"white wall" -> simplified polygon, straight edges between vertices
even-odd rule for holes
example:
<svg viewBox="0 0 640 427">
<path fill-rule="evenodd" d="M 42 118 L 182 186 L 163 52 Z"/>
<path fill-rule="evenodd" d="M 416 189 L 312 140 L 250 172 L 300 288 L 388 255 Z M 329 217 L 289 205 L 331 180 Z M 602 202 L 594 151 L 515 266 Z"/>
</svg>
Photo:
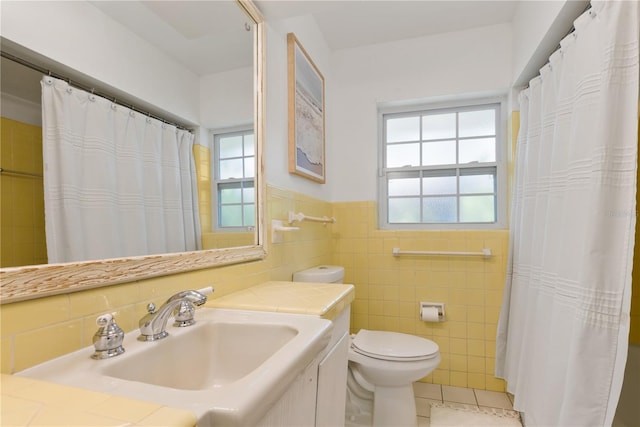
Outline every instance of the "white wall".
<svg viewBox="0 0 640 427">
<path fill-rule="evenodd" d="M 584 1 L 559 1 L 522 2 L 511 25 L 500 25 L 331 52 L 312 16 L 306 16 L 266 23 L 266 107 L 265 162 L 267 183 L 331 201 L 376 200 L 377 184 L 377 103 L 460 96 L 478 92 L 504 92 L 539 62 L 546 44 L 557 44 L 552 33 L 568 31 L 567 16 L 584 7 Z M 207 96 L 224 90 L 217 76 L 207 76 L 200 81 L 196 76 L 86 2 L 53 2 L 3 1 L 0 31 L 4 38 L 131 94 L 191 123 L 207 120 L 221 110 Z M 288 173 L 287 51 L 286 35 L 293 31 L 325 77 L 327 184 L 320 184 Z M 237 105 L 237 113 L 245 108 Z M 204 128 L 215 123 L 204 123 Z"/>
<path fill-rule="evenodd" d="M 449 99 L 472 94 L 514 94 L 513 86 L 524 86 L 545 62 L 564 34 L 568 32 L 573 21 L 588 4 L 588 0 L 541 0 L 520 2 L 512 23 L 331 52 L 311 16 L 266 23 L 266 73 L 266 167 L 268 183 L 331 201 L 377 200 L 378 135 L 377 108 L 378 103 Z M 286 32 L 294 32 L 324 75 L 326 87 L 326 125 L 327 183 L 322 185 L 288 174 Z"/>
<path fill-rule="evenodd" d="M 199 93 L 200 103 L 199 107 L 200 113 L 199 121 L 201 128 L 200 144 L 209 145 L 208 133 L 210 129 L 218 129 L 231 128 L 250 124 L 253 125 L 254 119 L 254 75 L 252 66 L 208 75 L 200 77 Z"/>
<path fill-rule="evenodd" d="M 378 127 L 377 104 L 395 101 L 450 99 L 476 93 L 496 95 L 507 93 L 511 82 L 511 25 L 497 25 L 462 31 L 337 51 L 332 56 L 332 77 L 327 113 L 331 120 L 327 122 L 327 172 L 331 201 L 356 201 L 377 200 Z"/>
<path fill-rule="evenodd" d="M 41 104 L 36 104 L 18 97 L 2 92 L 0 95 L 0 107 L 1 116 L 14 120 L 37 126 L 42 126 Z"/>
<path fill-rule="evenodd" d="M 252 66 L 239 69 L 203 76 L 200 80 L 199 92 L 200 102 L 200 125 L 208 128 L 219 128 L 250 124 L 254 122 L 254 92 L 253 88 L 254 76 Z"/>
<path fill-rule="evenodd" d="M 334 93 L 331 66 L 331 53 L 314 19 L 308 16 L 266 23 L 266 89 L 265 93 L 266 109 L 265 158 L 266 182 L 271 185 L 303 193 L 325 200 L 331 200 L 329 184 L 320 184 L 301 177 L 288 173 L 288 111 L 287 88 L 287 33 L 293 32 L 325 78 L 325 106 L 330 105 Z M 326 126 L 330 125 L 334 117 L 327 107 Z M 331 165 L 332 161 L 327 151 L 327 164 Z M 327 149 L 332 143 L 327 135 Z"/>
<path fill-rule="evenodd" d="M 199 120 L 198 81 L 197 76 L 136 35 L 126 29 L 86 1 L 2 1 L 2 11 L 0 25 L 0 34 L 9 41 L 33 51 L 78 72 L 125 92 L 168 113 L 186 123 L 195 124 Z"/>
</svg>

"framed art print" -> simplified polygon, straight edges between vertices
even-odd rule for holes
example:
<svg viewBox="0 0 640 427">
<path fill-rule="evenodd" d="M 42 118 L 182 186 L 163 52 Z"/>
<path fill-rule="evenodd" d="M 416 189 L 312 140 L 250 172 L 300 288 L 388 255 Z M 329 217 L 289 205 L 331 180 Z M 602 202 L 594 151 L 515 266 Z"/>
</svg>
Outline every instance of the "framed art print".
<svg viewBox="0 0 640 427">
<path fill-rule="evenodd" d="M 289 172 L 320 183 L 325 183 L 325 130 L 324 107 L 324 78 L 314 63 L 293 33 L 288 33 L 287 37 L 288 51 L 288 95 L 289 129 L 288 133 L 289 145 Z"/>
</svg>

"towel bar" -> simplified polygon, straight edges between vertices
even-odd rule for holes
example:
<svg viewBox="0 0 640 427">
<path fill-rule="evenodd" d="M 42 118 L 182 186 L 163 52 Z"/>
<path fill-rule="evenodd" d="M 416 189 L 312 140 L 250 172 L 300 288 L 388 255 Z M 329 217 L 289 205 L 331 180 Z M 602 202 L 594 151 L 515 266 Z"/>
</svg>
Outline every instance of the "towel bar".
<svg viewBox="0 0 640 427">
<path fill-rule="evenodd" d="M 289 210 L 288 220 L 289 224 L 290 224 L 296 221 L 308 221 L 321 222 L 325 224 L 330 223 L 335 223 L 336 219 L 332 217 L 331 218 L 326 216 L 320 217 L 308 216 L 302 213 L 295 213 Z"/>
<path fill-rule="evenodd" d="M 493 256 L 491 250 L 492 249 L 484 248 L 483 247 L 482 252 L 458 252 L 436 251 L 401 251 L 398 247 L 392 249 L 393 256 L 410 255 L 416 255 L 439 256 L 479 256 L 485 258 L 490 258 Z"/>
</svg>

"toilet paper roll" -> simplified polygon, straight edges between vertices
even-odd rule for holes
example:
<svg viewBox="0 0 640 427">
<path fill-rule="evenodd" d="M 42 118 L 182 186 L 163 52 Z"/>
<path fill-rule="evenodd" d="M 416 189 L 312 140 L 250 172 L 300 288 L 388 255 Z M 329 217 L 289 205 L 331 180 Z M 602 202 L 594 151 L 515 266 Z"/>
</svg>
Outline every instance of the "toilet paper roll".
<svg viewBox="0 0 640 427">
<path fill-rule="evenodd" d="M 438 309 L 435 307 L 421 307 L 420 314 L 421 319 L 422 321 L 431 322 L 438 322 L 440 321 L 438 313 Z"/>
</svg>

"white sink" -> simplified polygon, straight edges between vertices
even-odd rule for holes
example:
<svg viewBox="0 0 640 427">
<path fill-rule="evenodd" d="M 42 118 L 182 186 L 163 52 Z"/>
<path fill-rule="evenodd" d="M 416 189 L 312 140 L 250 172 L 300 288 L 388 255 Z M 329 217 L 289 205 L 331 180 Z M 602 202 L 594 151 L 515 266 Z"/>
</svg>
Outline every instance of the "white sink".
<svg viewBox="0 0 640 427">
<path fill-rule="evenodd" d="M 200 321 L 195 326 L 187 328 L 184 333 L 166 338 L 151 346 L 144 346 L 143 350 L 128 357 L 117 358 L 101 372 L 105 375 L 126 380 L 185 390 L 200 390 L 232 383 L 241 379 L 256 369 L 298 334 L 298 330 L 291 326 L 282 324 L 263 324 L 257 323 L 204 322 Z M 170 369 L 176 361 L 181 366 L 190 368 Z"/>
<path fill-rule="evenodd" d="M 170 336 L 158 341 L 148 342 L 137 341 L 138 330 L 126 334 L 123 344 L 126 353 L 103 361 L 90 359 L 94 347 L 86 348 L 20 372 L 15 375 L 40 379 L 106 393 L 144 400 L 193 411 L 199 420 L 199 425 L 253 425 L 280 397 L 295 378 L 328 343 L 332 322 L 312 316 L 253 311 L 204 308 L 196 311 L 196 325 L 185 328 L 166 327 Z"/>
</svg>

